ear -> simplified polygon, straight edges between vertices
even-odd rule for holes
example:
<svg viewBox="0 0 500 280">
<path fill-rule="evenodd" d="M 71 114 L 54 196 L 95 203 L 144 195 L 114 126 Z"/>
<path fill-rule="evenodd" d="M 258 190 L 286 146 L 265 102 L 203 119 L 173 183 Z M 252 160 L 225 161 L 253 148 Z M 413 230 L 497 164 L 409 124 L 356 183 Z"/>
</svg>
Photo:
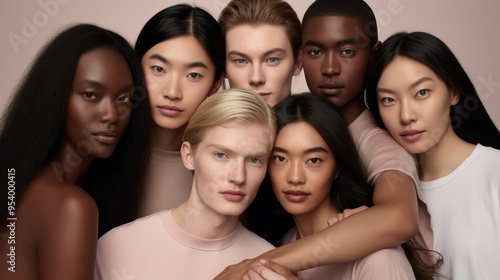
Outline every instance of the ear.
<svg viewBox="0 0 500 280">
<path fill-rule="evenodd" d="M 297 76 L 301 73 L 302 67 L 302 49 L 300 49 L 296 58 L 295 63 L 293 75 L 296 76 Z"/>
<path fill-rule="evenodd" d="M 334 180 L 336 180 L 339 176 L 341 171 L 338 167 L 337 169 L 336 167 L 335 174 Z"/>
<path fill-rule="evenodd" d="M 455 105 L 459 102 L 460 98 L 460 93 L 454 90 L 451 91 L 452 96 L 451 101 L 451 106 L 454 106 Z"/>
<path fill-rule="evenodd" d="M 213 83 L 209 93 L 208 96 L 212 95 L 213 94 L 218 91 L 221 86 L 224 79 L 225 73 L 221 73 L 220 77 L 213 82 L 215 83 Z"/>
<path fill-rule="evenodd" d="M 194 170 L 194 152 L 191 148 L 190 142 L 184 141 L 181 146 L 181 155 L 183 162 L 184 166 L 189 170 Z"/>
<path fill-rule="evenodd" d="M 371 49 L 371 54 L 375 53 L 377 51 L 381 44 L 381 41 L 377 41 L 373 46 Z"/>
</svg>

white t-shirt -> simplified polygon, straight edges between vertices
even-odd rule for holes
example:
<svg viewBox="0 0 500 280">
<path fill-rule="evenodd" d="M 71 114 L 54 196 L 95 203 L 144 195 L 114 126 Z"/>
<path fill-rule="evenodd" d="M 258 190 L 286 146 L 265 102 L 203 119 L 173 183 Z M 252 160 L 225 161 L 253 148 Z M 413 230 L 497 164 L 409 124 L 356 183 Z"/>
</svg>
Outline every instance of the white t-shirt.
<svg viewBox="0 0 500 280">
<path fill-rule="evenodd" d="M 443 255 L 443 265 L 439 271 L 444 277 L 450 277 L 455 280 L 500 279 L 500 151 L 489 147 L 477 145 L 469 157 L 457 168 L 448 175 L 439 179 L 428 182 L 420 182 L 423 199 L 427 205 L 432 218 L 431 223 L 434 233 L 434 249 Z"/>
</svg>

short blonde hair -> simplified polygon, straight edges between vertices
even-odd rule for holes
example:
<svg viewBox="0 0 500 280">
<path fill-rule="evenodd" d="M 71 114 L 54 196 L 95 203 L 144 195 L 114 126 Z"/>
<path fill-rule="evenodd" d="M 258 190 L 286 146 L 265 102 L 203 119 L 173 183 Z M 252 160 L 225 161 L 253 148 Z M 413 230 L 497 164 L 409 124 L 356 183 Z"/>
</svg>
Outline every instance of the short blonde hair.
<svg viewBox="0 0 500 280">
<path fill-rule="evenodd" d="M 273 146 L 276 135 L 276 121 L 274 113 L 271 107 L 257 94 L 247 90 L 235 88 L 231 88 L 223 91 L 218 92 L 210 96 L 202 102 L 193 115 L 188 123 L 183 135 L 183 141 L 189 142 L 194 151 L 198 144 L 203 140 L 206 133 L 210 128 L 223 125 L 233 121 L 239 122 L 243 124 L 254 123 L 262 124 L 267 126 L 269 134 L 265 134 L 267 139 L 262 141 L 269 141 L 269 150 Z"/>
</svg>

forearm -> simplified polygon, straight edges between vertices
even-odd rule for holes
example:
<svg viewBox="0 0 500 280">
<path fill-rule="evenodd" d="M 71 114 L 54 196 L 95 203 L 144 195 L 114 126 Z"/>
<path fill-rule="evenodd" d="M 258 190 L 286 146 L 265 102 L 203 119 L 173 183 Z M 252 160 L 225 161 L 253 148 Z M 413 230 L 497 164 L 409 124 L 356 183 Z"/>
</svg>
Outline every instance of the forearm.
<svg viewBox="0 0 500 280">
<path fill-rule="evenodd" d="M 264 254 L 260 257 L 272 260 L 293 271 L 301 270 L 317 266 L 354 261 L 364 257 L 378 250 L 389 247 L 393 247 L 405 242 L 416 233 L 416 217 L 415 220 L 415 226 L 412 225 L 412 217 L 408 218 L 408 211 L 400 212 L 394 209 L 397 205 L 378 205 L 350 217 L 334 225 L 307 237 L 275 249 Z"/>
</svg>

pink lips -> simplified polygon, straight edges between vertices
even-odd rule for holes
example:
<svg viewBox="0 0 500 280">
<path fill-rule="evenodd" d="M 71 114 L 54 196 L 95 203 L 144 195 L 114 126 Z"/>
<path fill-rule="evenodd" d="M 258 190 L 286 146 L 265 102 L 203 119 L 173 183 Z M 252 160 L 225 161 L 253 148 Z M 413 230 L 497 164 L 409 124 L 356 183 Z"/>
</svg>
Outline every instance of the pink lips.
<svg viewBox="0 0 500 280">
<path fill-rule="evenodd" d="M 336 95 L 343 91 L 344 87 L 342 84 L 336 83 L 324 83 L 319 86 L 320 91 L 325 95 Z"/>
<path fill-rule="evenodd" d="M 102 143 L 104 144 L 108 144 L 112 145 L 117 143 L 118 141 L 118 133 L 112 130 L 105 130 L 93 133 L 92 134 L 92 135 L 97 141 Z"/>
<path fill-rule="evenodd" d="M 284 191 L 284 195 L 286 199 L 292 202 L 302 202 L 306 200 L 310 194 L 302 191 L 296 190 L 287 190 L 289 191 Z"/>
<path fill-rule="evenodd" d="M 227 190 L 229 191 L 225 191 L 221 192 L 222 195 L 224 199 L 225 199 L 232 202 L 240 202 L 244 199 L 245 195 L 243 192 L 237 191 Z"/>
<path fill-rule="evenodd" d="M 183 110 L 180 109 L 174 106 L 171 106 L 166 105 L 162 106 L 157 106 L 158 109 L 160 113 L 166 116 L 170 117 L 174 117 L 179 115 Z"/>
<path fill-rule="evenodd" d="M 259 95 L 265 100 L 267 100 L 271 95 L 271 93 L 267 92 L 258 92 Z"/>
<path fill-rule="evenodd" d="M 409 142 L 414 142 L 418 140 L 421 136 L 423 132 L 424 131 L 414 130 L 404 130 L 400 135 L 402 138 Z"/>
</svg>

